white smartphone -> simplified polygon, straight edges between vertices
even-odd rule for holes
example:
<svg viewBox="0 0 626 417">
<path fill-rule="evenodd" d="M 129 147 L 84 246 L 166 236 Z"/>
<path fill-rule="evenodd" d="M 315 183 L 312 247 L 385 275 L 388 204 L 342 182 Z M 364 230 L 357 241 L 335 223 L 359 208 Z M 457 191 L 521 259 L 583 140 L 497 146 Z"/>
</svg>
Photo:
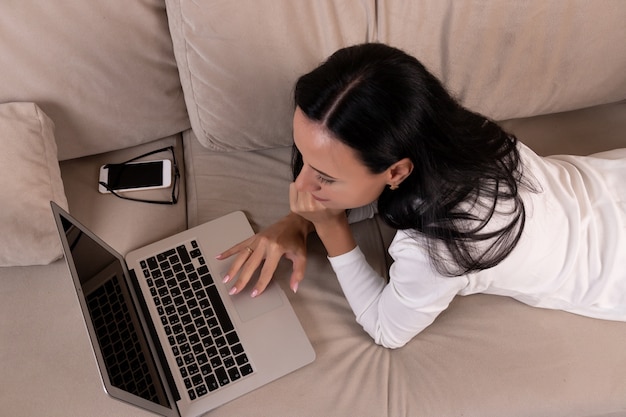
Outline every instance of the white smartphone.
<svg viewBox="0 0 626 417">
<path fill-rule="evenodd" d="M 116 192 L 120 192 L 166 188 L 170 186 L 172 180 L 171 161 L 167 159 L 159 160 L 135 162 L 123 164 L 113 164 L 103 165 L 100 169 L 100 173 L 99 182 L 107 183 L 109 190 L 100 183 L 99 188 L 100 193 L 110 193 L 109 188 Z"/>
</svg>

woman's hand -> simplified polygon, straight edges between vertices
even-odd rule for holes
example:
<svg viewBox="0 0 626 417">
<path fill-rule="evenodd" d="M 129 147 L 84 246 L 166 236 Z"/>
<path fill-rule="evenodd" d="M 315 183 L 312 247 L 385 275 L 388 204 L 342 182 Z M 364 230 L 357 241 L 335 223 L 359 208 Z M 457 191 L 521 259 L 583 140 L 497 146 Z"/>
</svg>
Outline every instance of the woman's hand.
<svg viewBox="0 0 626 417">
<path fill-rule="evenodd" d="M 263 292 L 271 280 L 282 255 L 293 262 L 293 269 L 290 281 L 290 287 L 295 293 L 300 282 L 304 277 L 306 262 L 306 244 L 307 236 L 313 229 L 311 223 L 295 213 L 291 213 L 261 232 L 238 244 L 218 255 L 216 259 L 225 259 L 233 255 L 238 254 L 223 280 L 226 283 L 239 274 L 236 284 L 231 288 L 230 295 L 238 293 L 247 285 L 255 271 L 263 264 L 258 280 L 250 296 L 255 297 Z"/>
<path fill-rule="evenodd" d="M 348 252 L 355 248 L 356 244 L 352 235 L 347 218 L 345 210 L 341 209 L 331 209 L 326 207 L 321 203 L 313 198 L 311 193 L 298 191 L 294 182 L 290 186 L 290 207 L 292 212 L 311 222 L 331 258 Z"/>
</svg>

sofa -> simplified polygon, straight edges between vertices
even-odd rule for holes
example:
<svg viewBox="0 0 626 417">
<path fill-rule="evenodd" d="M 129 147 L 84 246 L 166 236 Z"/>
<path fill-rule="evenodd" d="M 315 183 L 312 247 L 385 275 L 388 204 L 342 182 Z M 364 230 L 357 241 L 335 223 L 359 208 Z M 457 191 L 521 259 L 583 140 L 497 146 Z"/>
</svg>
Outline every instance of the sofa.
<svg viewBox="0 0 626 417">
<path fill-rule="evenodd" d="M 236 210 L 243 210 L 256 232 L 289 212 L 292 93 L 295 80 L 342 46 L 366 42 L 383 42 L 403 49 L 419 58 L 465 106 L 497 121 L 540 154 L 589 154 L 626 145 L 626 2 L 620 0 L 529 0 L 525 1 L 441 0 L 164 0 L 108 1 L 66 0 L 61 2 L 9 1 L 0 2 L 0 190 L 3 196 L 0 205 L 0 414 L 8 416 L 146 416 L 152 414 L 111 398 L 103 390 L 70 276 L 61 252 L 48 203 L 53 199 L 121 253 Z M 378 347 L 357 324 L 315 235 L 309 238 L 306 277 L 296 295 L 288 289 L 290 261 L 281 262 L 274 278 L 287 294 L 317 355 L 315 362 L 212 411 L 209 416 L 472 416 L 626 417 L 626 323 L 597 320 L 562 312 L 529 307 L 509 298 L 484 295 L 458 297 L 432 325 L 399 350 Z M 179 203 L 169 206 L 126 201 L 97 192 L 99 166 L 173 144 L 182 174 Z M 394 232 L 375 218 L 352 224 L 355 237 L 375 269 L 386 275 L 390 263 L 385 251 Z"/>
</svg>

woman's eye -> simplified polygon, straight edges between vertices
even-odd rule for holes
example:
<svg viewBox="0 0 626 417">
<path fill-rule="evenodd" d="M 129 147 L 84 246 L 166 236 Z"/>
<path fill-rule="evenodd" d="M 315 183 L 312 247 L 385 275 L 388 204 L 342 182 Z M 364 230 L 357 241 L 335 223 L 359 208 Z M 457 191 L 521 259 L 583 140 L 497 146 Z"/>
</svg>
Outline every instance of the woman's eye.
<svg viewBox="0 0 626 417">
<path fill-rule="evenodd" d="M 331 184 L 335 181 L 326 178 L 320 175 L 317 175 L 317 179 L 320 183 L 325 184 Z"/>
</svg>

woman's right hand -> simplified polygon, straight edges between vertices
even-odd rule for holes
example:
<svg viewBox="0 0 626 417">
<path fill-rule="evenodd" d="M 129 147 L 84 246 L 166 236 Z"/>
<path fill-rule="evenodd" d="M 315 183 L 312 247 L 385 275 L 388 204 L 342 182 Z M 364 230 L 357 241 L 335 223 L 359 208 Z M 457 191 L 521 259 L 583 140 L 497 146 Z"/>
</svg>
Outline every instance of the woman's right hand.
<svg viewBox="0 0 626 417">
<path fill-rule="evenodd" d="M 231 295 L 241 292 L 248 283 L 256 270 L 263 264 L 257 282 L 250 296 L 255 297 L 263 292 L 271 280 L 280 260 L 284 256 L 292 261 L 293 268 L 290 280 L 290 287 L 295 293 L 304 276 L 306 264 L 306 247 L 307 235 L 314 230 L 312 224 L 297 214 L 291 213 L 279 221 L 253 236 L 217 255 L 216 259 L 225 259 L 238 254 L 223 280 L 227 283 L 239 274 L 237 281 L 230 291 Z"/>
</svg>

